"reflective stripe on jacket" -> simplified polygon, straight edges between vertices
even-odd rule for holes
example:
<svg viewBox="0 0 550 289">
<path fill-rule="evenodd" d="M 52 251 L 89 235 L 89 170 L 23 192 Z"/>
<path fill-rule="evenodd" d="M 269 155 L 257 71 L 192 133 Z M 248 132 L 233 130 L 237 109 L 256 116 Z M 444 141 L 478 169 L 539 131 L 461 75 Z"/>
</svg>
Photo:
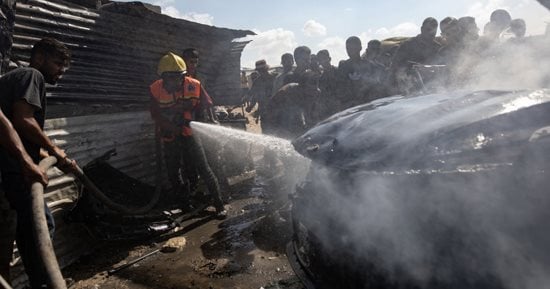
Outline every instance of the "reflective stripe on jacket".
<svg viewBox="0 0 550 289">
<path fill-rule="evenodd" d="M 151 94 L 156 101 L 160 109 L 162 115 L 177 125 L 182 127 L 182 136 L 192 136 L 192 131 L 189 125 L 189 122 L 194 120 L 194 110 L 197 108 L 200 101 L 201 86 L 200 81 L 189 77 L 185 77 L 182 89 L 173 93 L 167 92 L 164 88 L 162 79 L 155 81 L 150 87 Z M 163 141 L 170 141 L 174 139 L 174 135 L 163 134 Z"/>
</svg>

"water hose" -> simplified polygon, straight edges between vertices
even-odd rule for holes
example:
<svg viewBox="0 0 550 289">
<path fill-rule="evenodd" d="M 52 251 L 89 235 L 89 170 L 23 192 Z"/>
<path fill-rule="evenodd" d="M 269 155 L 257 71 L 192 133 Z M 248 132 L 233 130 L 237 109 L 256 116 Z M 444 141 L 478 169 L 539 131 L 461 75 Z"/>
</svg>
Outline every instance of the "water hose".
<svg viewBox="0 0 550 289">
<path fill-rule="evenodd" d="M 7 289 L 12 289 L 12 288 L 4 278 L 0 275 L 0 284 L 2 287 L 0 288 Z"/>
<path fill-rule="evenodd" d="M 31 187 L 31 197 L 33 217 L 33 231 L 35 236 L 38 249 L 44 267 L 48 275 L 48 288 L 57 289 L 66 289 L 66 283 L 61 273 L 50 236 L 45 215 L 44 190 L 44 186 L 38 182 L 34 182 Z M 152 209 L 160 199 L 162 178 L 162 155 L 160 138 L 156 137 L 156 180 L 156 185 L 154 194 L 149 203 L 142 207 L 137 208 L 133 208 L 121 205 L 113 201 L 104 194 L 101 191 L 84 173 L 82 169 L 78 166 L 74 174 L 89 190 L 93 195 L 109 208 L 122 213 L 129 214 L 142 214 Z M 45 172 L 51 167 L 56 164 L 57 159 L 51 156 L 42 160 L 38 166 Z M 7 288 L 4 283 L 2 278 L 0 283 L 3 287 Z"/>
<path fill-rule="evenodd" d="M 108 197 L 88 178 L 80 167 L 77 167 L 77 171 L 72 173 L 83 183 L 90 193 L 108 208 L 121 213 L 129 215 L 136 215 L 145 213 L 151 210 L 157 203 L 160 198 L 162 187 L 162 151 L 160 137 L 155 137 L 156 159 L 155 191 L 150 201 L 145 205 L 141 207 L 131 207 L 117 203 Z"/>
<path fill-rule="evenodd" d="M 33 230 L 40 257 L 48 277 L 48 288 L 57 289 L 67 289 L 66 284 L 60 270 L 59 266 L 53 247 L 48 228 L 45 214 L 44 191 L 44 186 L 38 182 L 34 182 L 31 187 L 31 199 L 33 218 Z M 40 162 L 39 166 L 44 172 L 58 161 L 55 157 L 47 157 Z"/>
</svg>

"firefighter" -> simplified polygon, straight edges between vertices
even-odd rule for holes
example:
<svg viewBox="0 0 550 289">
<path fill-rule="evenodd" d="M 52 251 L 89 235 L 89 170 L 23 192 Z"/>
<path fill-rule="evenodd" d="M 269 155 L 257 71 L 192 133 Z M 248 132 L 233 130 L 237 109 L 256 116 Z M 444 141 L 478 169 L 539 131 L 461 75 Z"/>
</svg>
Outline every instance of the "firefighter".
<svg viewBox="0 0 550 289">
<path fill-rule="evenodd" d="M 151 102 L 151 114 L 156 124 L 158 136 L 162 139 L 168 176 L 175 193 L 179 193 L 183 200 L 183 209 L 190 209 L 190 193 L 189 182 L 184 180 L 180 174 L 180 170 L 184 162 L 194 167 L 205 182 L 209 192 L 214 200 L 214 204 L 218 218 L 222 219 L 226 217 L 227 213 L 223 205 L 218 181 L 207 161 L 203 147 L 199 138 L 194 138 L 190 123 L 195 120 L 195 115 L 200 106 L 201 82 L 186 75 L 186 64 L 180 56 L 169 52 L 161 58 L 158 65 L 157 74 L 161 77 L 150 86 Z"/>
</svg>

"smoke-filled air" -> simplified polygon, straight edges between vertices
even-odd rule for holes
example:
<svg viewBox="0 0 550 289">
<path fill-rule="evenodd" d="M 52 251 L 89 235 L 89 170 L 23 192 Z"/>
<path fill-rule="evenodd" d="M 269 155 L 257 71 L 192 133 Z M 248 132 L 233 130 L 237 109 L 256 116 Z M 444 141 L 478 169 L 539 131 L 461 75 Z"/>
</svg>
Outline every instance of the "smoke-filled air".
<svg viewBox="0 0 550 289">
<path fill-rule="evenodd" d="M 548 161 L 550 112 L 550 73 L 549 34 L 525 37 L 524 20 L 513 20 L 505 10 L 498 10 L 481 30 L 473 17 L 449 18 L 439 23 L 441 31 L 440 46 L 433 44 L 438 21 L 432 18 L 425 19 L 420 36 L 408 40 L 396 39 L 382 41 L 382 49 L 392 50 L 390 41 L 403 41 L 392 53 L 391 62 L 384 71 L 386 79 L 377 86 L 366 80 L 354 88 L 364 104 L 349 108 L 326 119 L 293 141 L 296 150 L 313 161 L 308 176 L 298 189 L 299 200 L 294 210 L 300 223 L 311 234 L 304 243 L 324 250 L 329 259 L 355 275 L 354 288 L 550 288 L 550 232 L 546 229 L 550 202 L 548 174 Z M 373 63 L 382 58 L 371 58 Z M 379 97 L 381 91 L 387 97 Z"/>
</svg>

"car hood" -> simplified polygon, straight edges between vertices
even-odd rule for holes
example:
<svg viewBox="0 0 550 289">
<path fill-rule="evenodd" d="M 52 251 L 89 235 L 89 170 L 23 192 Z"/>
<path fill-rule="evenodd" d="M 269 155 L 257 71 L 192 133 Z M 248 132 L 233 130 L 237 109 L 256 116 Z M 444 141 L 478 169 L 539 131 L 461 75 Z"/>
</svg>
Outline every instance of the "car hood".
<svg viewBox="0 0 550 289">
<path fill-rule="evenodd" d="M 410 97 L 396 96 L 380 99 L 360 106 L 354 107 L 332 116 L 293 141 L 293 145 L 298 152 L 316 163 L 341 169 L 360 170 L 414 170 L 437 171 L 470 167 L 508 164 L 514 161 L 523 149 L 530 146 L 547 133 L 544 127 L 550 125 L 550 90 L 499 91 L 487 90 L 485 91 L 468 91 L 434 94 Z"/>
</svg>

